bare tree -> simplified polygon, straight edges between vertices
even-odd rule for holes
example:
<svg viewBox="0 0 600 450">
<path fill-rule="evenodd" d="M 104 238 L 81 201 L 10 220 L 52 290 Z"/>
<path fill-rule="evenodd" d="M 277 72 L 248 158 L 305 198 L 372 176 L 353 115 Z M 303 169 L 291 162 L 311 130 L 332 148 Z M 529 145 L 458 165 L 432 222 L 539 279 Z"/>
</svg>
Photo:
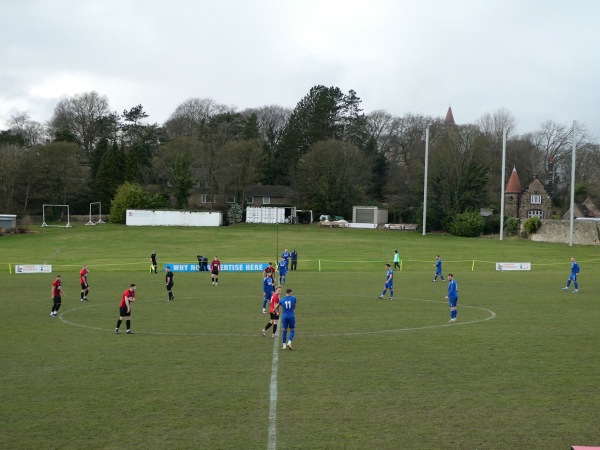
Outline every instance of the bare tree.
<svg viewBox="0 0 600 450">
<path fill-rule="evenodd" d="M 227 113 L 234 113 L 236 108 L 232 106 L 228 106 L 220 104 L 209 98 L 198 98 L 194 97 L 186 100 L 178 106 L 165 123 L 164 126 L 170 138 L 185 137 L 193 136 L 197 133 L 200 126 L 209 122 L 211 118 L 217 115 Z"/>
<path fill-rule="evenodd" d="M 31 120 L 28 114 L 22 111 L 21 113 L 15 114 L 10 117 L 8 124 L 13 134 L 19 134 L 24 137 L 26 147 L 31 147 L 45 142 L 48 137 L 47 131 L 45 126 L 38 122 Z"/>
<path fill-rule="evenodd" d="M 99 126 L 99 122 L 108 117 L 111 113 L 108 100 L 105 96 L 101 96 L 97 92 L 93 91 L 75 95 L 70 98 L 62 100 L 55 107 L 53 116 L 50 122 L 50 129 L 55 136 L 65 133 L 70 134 L 85 150 L 88 155 L 92 153 L 104 130 Z"/>
<path fill-rule="evenodd" d="M 249 112 L 253 112 L 257 115 L 259 131 L 263 142 L 268 149 L 274 151 L 274 150 L 279 142 L 282 132 L 292 112 L 291 109 L 275 105 L 270 105 L 255 109 L 248 110 Z"/>
<path fill-rule="evenodd" d="M 481 132 L 490 137 L 495 144 L 502 142 L 503 131 L 506 127 L 507 133 L 507 139 L 513 137 L 516 126 L 516 120 L 512 114 L 508 110 L 501 108 L 492 113 L 487 113 L 483 115 L 477 120 L 477 124 L 480 128 Z"/>
</svg>

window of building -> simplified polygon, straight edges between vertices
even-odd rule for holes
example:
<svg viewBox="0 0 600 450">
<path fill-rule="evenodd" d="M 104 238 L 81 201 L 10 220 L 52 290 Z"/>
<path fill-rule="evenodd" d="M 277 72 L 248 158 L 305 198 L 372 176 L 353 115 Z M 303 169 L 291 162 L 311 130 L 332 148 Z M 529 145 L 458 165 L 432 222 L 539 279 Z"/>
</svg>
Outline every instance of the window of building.
<svg viewBox="0 0 600 450">
<path fill-rule="evenodd" d="M 529 211 L 528 212 L 528 218 L 535 217 L 537 217 L 541 219 L 543 218 L 543 211 L 541 210 L 531 210 Z"/>
<path fill-rule="evenodd" d="M 531 204 L 541 204 L 542 202 L 542 196 L 540 195 L 531 195 Z"/>
<path fill-rule="evenodd" d="M 226 203 L 231 204 L 235 203 L 237 197 L 230 195 L 226 197 Z"/>
<path fill-rule="evenodd" d="M 204 203 L 211 203 L 210 194 L 202 194 L 201 198 L 201 202 Z"/>
<path fill-rule="evenodd" d="M 265 204 L 270 204 L 271 202 L 270 197 L 268 196 L 263 196 L 263 200 L 262 203 Z"/>
</svg>

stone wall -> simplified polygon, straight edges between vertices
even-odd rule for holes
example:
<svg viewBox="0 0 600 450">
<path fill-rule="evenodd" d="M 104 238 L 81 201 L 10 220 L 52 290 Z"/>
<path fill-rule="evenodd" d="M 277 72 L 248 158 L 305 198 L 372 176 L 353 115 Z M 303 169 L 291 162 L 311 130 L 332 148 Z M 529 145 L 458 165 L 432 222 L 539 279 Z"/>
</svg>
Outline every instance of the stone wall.
<svg viewBox="0 0 600 450">
<path fill-rule="evenodd" d="M 543 242 L 562 243 L 569 244 L 570 222 L 567 220 L 559 220 L 543 219 L 541 228 L 537 232 L 530 236 L 531 241 Z M 581 221 L 575 220 L 573 224 L 573 244 L 582 245 L 600 245 L 600 221 Z"/>
</svg>

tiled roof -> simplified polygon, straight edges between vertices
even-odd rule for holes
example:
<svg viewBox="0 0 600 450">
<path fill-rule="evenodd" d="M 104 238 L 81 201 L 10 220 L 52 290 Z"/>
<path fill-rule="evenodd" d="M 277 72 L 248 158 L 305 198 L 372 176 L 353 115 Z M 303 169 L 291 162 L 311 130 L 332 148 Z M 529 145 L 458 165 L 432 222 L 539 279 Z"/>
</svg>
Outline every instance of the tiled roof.
<svg viewBox="0 0 600 450">
<path fill-rule="evenodd" d="M 449 106 L 444 122 L 447 125 L 455 125 L 455 123 L 451 107 Z"/>
<path fill-rule="evenodd" d="M 518 194 L 522 193 L 522 189 L 520 181 L 515 167 L 514 167 L 507 185 L 505 189 L 505 193 Z"/>
</svg>

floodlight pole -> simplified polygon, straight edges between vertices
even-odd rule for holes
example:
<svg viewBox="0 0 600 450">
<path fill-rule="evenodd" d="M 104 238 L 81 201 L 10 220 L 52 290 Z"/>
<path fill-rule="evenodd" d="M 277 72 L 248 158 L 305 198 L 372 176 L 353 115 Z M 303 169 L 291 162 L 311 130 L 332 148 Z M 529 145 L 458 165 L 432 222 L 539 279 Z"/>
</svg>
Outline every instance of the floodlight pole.
<svg viewBox="0 0 600 450">
<path fill-rule="evenodd" d="M 506 127 L 503 127 L 503 134 L 502 157 L 501 190 L 501 199 L 500 222 L 500 235 L 499 240 L 503 240 L 504 226 L 504 211 L 505 207 L 504 200 L 505 183 L 506 165 L 506 145 L 507 131 Z"/>
<path fill-rule="evenodd" d="M 572 134 L 573 132 L 572 141 L 572 159 L 571 178 L 570 213 L 570 221 L 569 242 L 569 246 L 573 246 L 573 236 L 574 214 L 574 204 L 575 182 L 575 173 L 576 151 L 576 121 L 573 121 L 573 125 Z"/>
<path fill-rule="evenodd" d="M 429 125 L 426 129 L 425 140 L 425 158 L 424 181 L 424 187 L 423 210 L 423 214 L 422 235 L 425 236 L 426 234 L 426 226 L 427 204 L 427 192 L 428 170 L 428 163 L 429 141 Z"/>
</svg>

